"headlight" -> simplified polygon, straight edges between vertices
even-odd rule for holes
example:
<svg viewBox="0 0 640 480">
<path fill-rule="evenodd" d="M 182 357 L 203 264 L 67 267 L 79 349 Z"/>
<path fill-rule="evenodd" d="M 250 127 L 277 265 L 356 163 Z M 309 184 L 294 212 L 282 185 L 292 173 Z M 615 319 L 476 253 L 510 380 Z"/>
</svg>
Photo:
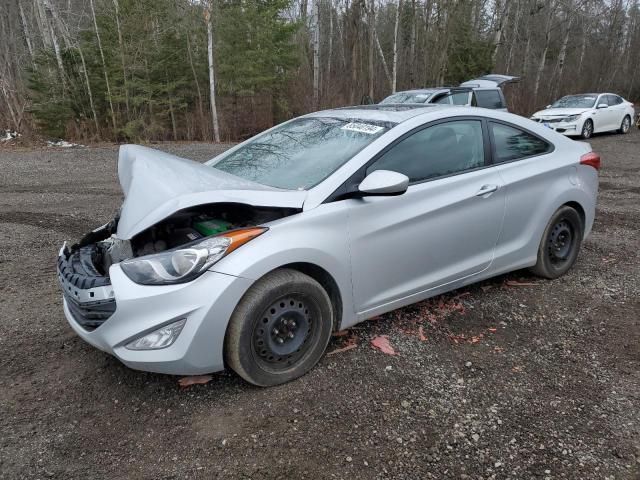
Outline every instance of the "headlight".
<svg viewBox="0 0 640 480">
<path fill-rule="evenodd" d="M 196 278 L 226 255 L 247 242 L 263 233 L 268 228 L 250 228 L 230 231 L 224 234 L 206 238 L 178 248 L 159 253 L 131 259 L 121 262 L 121 268 L 128 277 L 136 283 L 146 285 L 162 285 L 182 283 L 190 281 Z"/>
<path fill-rule="evenodd" d="M 581 115 L 579 114 L 575 114 L 577 115 L 573 115 L 567 116 L 564 120 L 564 121 L 569 122 L 575 121 L 579 119 Z"/>
</svg>

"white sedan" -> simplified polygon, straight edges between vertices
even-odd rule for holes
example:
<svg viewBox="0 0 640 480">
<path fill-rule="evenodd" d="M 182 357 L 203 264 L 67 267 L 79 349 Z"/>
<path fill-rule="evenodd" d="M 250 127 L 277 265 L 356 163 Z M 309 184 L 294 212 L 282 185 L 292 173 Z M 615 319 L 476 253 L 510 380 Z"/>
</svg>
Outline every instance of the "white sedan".
<svg viewBox="0 0 640 480">
<path fill-rule="evenodd" d="M 625 134 L 630 130 L 634 113 L 634 105 L 617 95 L 608 93 L 571 95 L 563 97 L 545 109 L 534 113 L 531 119 L 567 136 L 579 136 L 587 140 L 595 133 L 614 131 Z"/>
</svg>

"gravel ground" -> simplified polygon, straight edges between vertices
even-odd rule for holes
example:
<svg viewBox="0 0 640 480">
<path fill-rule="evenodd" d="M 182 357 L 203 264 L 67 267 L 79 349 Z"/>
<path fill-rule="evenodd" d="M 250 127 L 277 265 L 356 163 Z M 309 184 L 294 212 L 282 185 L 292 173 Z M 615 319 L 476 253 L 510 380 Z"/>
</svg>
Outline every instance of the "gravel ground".
<svg viewBox="0 0 640 480">
<path fill-rule="evenodd" d="M 640 479 L 640 305 L 639 294 L 640 172 L 640 131 L 627 135 L 601 135 L 591 141 L 594 149 L 602 154 L 601 191 L 596 223 L 572 272 L 556 281 L 542 281 L 520 271 L 373 319 L 332 340 L 330 351 L 354 344 L 355 348 L 325 356 L 316 369 L 298 381 L 271 389 L 252 388 L 231 373 L 216 374 L 210 383 L 179 390 L 176 377 L 135 372 L 78 339 L 64 320 L 55 274 L 55 254 L 64 239 L 74 239 L 112 217 L 122 199 L 116 177 L 116 147 L 0 151 L 0 478 L 241 478 L 264 479 L 330 478 L 459 479 Z M 157 148 L 202 161 L 226 146 L 203 144 L 157 144 Z M 370 339 L 386 333 L 398 354 L 390 357 L 370 347 Z"/>
</svg>

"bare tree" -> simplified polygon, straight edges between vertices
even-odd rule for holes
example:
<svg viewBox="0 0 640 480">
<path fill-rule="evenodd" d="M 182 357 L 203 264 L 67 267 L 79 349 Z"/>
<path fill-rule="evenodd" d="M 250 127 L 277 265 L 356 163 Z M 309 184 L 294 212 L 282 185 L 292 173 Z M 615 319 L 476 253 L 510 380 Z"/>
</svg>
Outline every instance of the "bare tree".
<svg viewBox="0 0 640 480">
<path fill-rule="evenodd" d="M 319 90 L 320 86 L 320 34 L 319 9 L 319 0 L 313 0 L 312 37 L 313 59 L 313 107 L 316 111 L 319 107 L 319 102 L 320 94 Z"/>
<path fill-rule="evenodd" d="M 395 93 L 397 88 L 397 81 L 398 47 L 398 38 L 399 26 L 400 14 L 402 6 L 402 0 L 398 0 L 396 7 L 394 28 L 393 45 L 393 53 L 392 86 L 392 93 Z"/>
<path fill-rule="evenodd" d="M 210 103 L 214 136 L 214 141 L 220 143 L 220 138 L 218 116 L 216 104 L 215 83 L 215 78 L 214 57 L 213 53 L 214 49 L 214 43 L 212 19 L 213 0 L 209 0 L 206 4 L 205 9 L 205 20 L 207 27 L 207 39 L 208 61 L 209 79 Z"/>
<path fill-rule="evenodd" d="M 115 112 L 114 110 L 112 96 L 107 67 L 98 26 L 96 17 L 94 4 L 94 0 L 90 0 L 90 5 L 93 22 L 99 50 L 100 53 L 107 92 L 107 97 L 109 102 L 110 108 L 111 117 L 112 125 L 114 134 L 116 130 L 116 123 Z"/>
</svg>

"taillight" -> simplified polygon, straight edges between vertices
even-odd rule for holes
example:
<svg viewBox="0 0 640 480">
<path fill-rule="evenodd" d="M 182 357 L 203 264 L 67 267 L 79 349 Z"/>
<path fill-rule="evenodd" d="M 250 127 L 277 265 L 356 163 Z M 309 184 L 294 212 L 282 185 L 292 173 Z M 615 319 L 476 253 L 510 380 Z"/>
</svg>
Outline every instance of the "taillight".
<svg viewBox="0 0 640 480">
<path fill-rule="evenodd" d="M 601 163 L 600 155 L 594 152 L 590 152 L 585 154 L 580 157 L 580 164 L 590 166 L 598 170 L 600 169 Z"/>
</svg>

